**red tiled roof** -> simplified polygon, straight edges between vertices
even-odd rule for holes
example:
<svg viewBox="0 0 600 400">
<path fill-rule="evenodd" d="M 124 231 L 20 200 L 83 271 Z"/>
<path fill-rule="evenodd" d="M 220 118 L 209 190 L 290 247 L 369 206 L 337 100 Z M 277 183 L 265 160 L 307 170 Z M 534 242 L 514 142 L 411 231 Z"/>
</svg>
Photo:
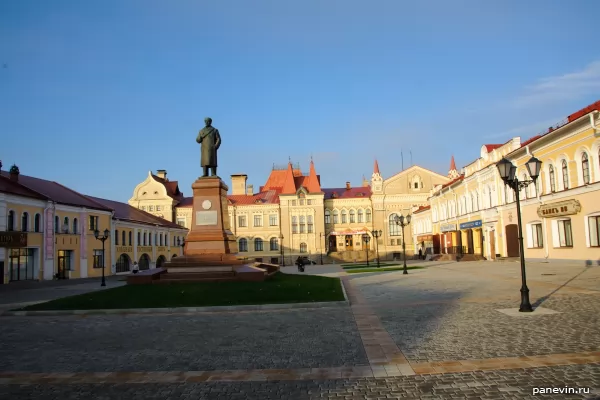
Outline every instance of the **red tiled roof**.
<svg viewBox="0 0 600 400">
<path fill-rule="evenodd" d="M 56 182 L 19 174 L 19 184 L 48 198 L 60 204 L 75 206 L 105 211 L 111 211 L 111 210 L 100 204 L 94 201 L 88 197 L 62 185 Z M 9 173 L 1 170 L 0 174 L 6 177 L 9 177 Z"/>
<path fill-rule="evenodd" d="M 121 220 L 150 225 L 174 228 L 185 229 L 179 225 L 136 208 L 128 204 L 110 200 L 89 196 L 87 196 L 91 199 L 114 211 L 114 218 Z"/>
<path fill-rule="evenodd" d="M 178 181 L 169 181 L 168 179 L 164 179 L 152 174 L 153 179 L 160 183 L 164 185 L 167 192 L 168 196 L 175 199 L 179 199 L 183 197 L 183 193 L 179 190 L 178 185 Z"/>
<path fill-rule="evenodd" d="M 325 199 L 340 198 L 369 198 L 372 192 L 370 187 L 366 187 L 360 186 L 362 187 L 349 188 L 351 189 L 343 188 L 322 188 L 322 190 L 325 194 Z"/>
<path fill-rule="evenodd" d="M 14 181 L 7 177 L 0 175 L 0 192 L 6 193 L 14 195 L 23 196 L 43 200 L 48 200 L 48 198 Z"/>
<path fill-rule="evenodd" d="M 420 213 L 430 209 L 431 208 L 428 204 L 428 206 L 419 206 L 419 208 L 415 211 L 412 213 L 415 214 Z"/>
<path fill-rule="evenodd" d="M 250 195 L 227 195 L 230 204 L 235 205 L 242 205 L 265 204 L 279 204 L 279 199 L 278 192 L 275 190 L 267 190 L 256 194 Z"/>
</svg>

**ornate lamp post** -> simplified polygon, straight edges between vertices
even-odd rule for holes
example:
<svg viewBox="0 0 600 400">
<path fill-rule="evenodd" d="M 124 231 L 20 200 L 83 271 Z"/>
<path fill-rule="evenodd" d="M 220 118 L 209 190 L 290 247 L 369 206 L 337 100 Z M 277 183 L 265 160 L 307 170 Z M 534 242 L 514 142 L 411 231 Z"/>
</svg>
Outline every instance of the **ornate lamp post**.
<svg viewBox="0 0 600 400">
<path fill-rule="evenodd" d="M 532 180 L 519 181 L 516 172 L 517 168 L 510 161 L 505 158 L 501 159 L 496 165 L 498 169 L 500 176 L 506 185 L 513 189 L 516 198 L 518 225 L 518 236 L 520 255 L 522 286 L 520 290 L 521 294 L 521 304 L 519 310 L 521 312 L 532 312 L 533 309 L 529 299 L 529 290 L 526 283 L 526 272 L 524 252 L 521 215 L 520 202 L 520 190 L 527 187 L 531 183 L 535 183 L 539 175 L 542 162 L 533 156 L 526 164 L 527 169 Z"/>
<path fill-rule="evenodd" d="M 378 238 L 381 237 L 382 237 L 382 231 L 380 230 L 376 230 L 372 231 L 372 233 L 375 238 L 376 248 L 376 252 L 377 268 L 381 267 L 380 266 L 380 262 L 378 250 Z"/>
<path fill-rule="evenodd" d="M 281 258 L 281 262 L 282 266 L 285 266 L 284 251 L 283 245 L 283 241 L 284 237 L 282 233 L 279 237 L 280 241 L 280 246 Z"/>
<path fill-rule="evenodd" d="M 368 268 L 369 266 L 369 259 L 368 254 L 369 248 L 370 236 L 366 233 L 362 235 L 362 238 L 366 245 L 367 266 Z"/>
<path fill-rule="evenodd" d="M 394 216 L 394 220 L 397 225 L 401 226 L 402 230 L 402 237 L 403 259 L 403 263 L 404 261 L 403 270 L 403 274 L 408 274 L 407 269 L 406 259 L 405 244 L 404 228 L 410 224 L 411 220 L 411 216 L 410 214 L 405 217 L 402 214 L 398 215 L 397 214 Z"/>
<path fill-rule="evenodd" d="M 323 244 L 322 240 L 325 239 L 325 235 L 321 232 L 320 235 L 320 265 L 323 265 Z"/>
<path fill-rule="evenodd" d="M 101 286 L 106 286 L 105 275 L 105 241 L 109 238 L 110 232 L 108 229 L 104 229 L 103 236 L 100 236 L 100 233 L 98 229 L 94 229 L 94 237 L 102 242 L 102 277 Z"/>
</svg>

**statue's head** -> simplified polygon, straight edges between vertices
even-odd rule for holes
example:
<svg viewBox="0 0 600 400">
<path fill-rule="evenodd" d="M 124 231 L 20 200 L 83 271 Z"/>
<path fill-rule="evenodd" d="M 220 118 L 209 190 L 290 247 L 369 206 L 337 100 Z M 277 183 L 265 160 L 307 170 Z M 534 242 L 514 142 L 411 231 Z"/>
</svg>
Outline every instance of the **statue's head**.
<svg viewBox="0 0 600 400">
<path fill-rule="evenodd" d="M 204 119 L 204 121 L 206 125 L 207 126 L 211 126 L 212 122 L 212 119 L 209 117 L 208 117 Z"/>
</svg>

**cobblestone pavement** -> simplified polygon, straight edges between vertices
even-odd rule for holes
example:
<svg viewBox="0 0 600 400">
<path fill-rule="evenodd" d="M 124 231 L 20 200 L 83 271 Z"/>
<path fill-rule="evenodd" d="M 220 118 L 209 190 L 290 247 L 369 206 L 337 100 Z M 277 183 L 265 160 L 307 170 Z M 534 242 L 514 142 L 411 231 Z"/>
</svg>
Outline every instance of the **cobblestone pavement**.
<svg viewBox="0 0 600 400">
<path fill-rule="evenodd" d="M 347 309 L 307 309 L 272 312 L 236 313 L 200 315 L 132 316 L 48 317 L 1 317 L 0 332 L 0 371 L 54 372 L 103 371 L 171 371 L 279 368 L 300 368 L 369 365 L 351 311 Z"/>
<path fill-rule="evenodd" d="M 139 399 L 288 399 L 442 399 L 526 399 L 533 398 L 556 399 L 600 399 L 600 364 L 538 368 L 526 370 L 510 370 L 401 377 L 323 380 L 252 382 L 217 382 L 170 384 L 147 383 L 143 384 L 122 384 L 0 385 L 0 398 L 11 399 L 100 399 L 104 400 Z M 588 394 L 570 394 L 532 395 L 534 388 L 568 388 L 589 390 Z"/>
</svg>

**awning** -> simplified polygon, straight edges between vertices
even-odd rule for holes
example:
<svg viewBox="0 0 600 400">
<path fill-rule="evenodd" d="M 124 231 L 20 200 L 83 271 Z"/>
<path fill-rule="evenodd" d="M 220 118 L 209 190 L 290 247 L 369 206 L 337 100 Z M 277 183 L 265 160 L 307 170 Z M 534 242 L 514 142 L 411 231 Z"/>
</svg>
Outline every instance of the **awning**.
<svg viewBox="0 0 600 400">
<path fill-rule="evenodd" d="M 363 229 L 348 229 L 339 231 L 335 231 L 328 233 L 331 235 L 343 236 L 348 235 L 361 235 L 370 232 L 365 228 L 361 228 Z"/>
</svg>

